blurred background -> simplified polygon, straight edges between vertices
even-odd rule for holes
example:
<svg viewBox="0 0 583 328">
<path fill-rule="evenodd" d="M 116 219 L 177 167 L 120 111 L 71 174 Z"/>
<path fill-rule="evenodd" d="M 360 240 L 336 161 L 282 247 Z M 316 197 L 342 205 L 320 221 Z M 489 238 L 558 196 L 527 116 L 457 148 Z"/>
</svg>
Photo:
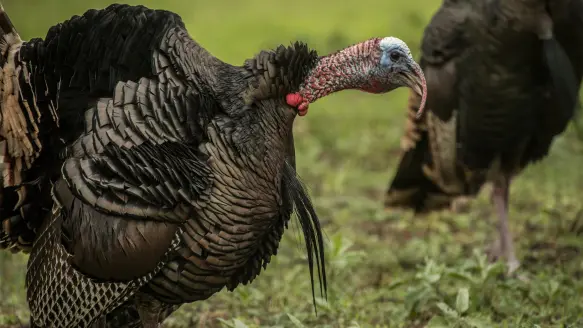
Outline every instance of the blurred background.
<svg viewBox="0 0 583 328">
<path fill-rule="evenodd" d="M 540 164 L 530 166 L 514 183 L 511 192 L 510 222 L 517 241 L 517 253 L 531 282 L 500 278 L 501 265 L 489 265 L 481 253 L 495 229 L 487 192 L 471 203 L 468 210 L 460 214 L 444 212 L 414 219 L 409 212 L 383 211 L 382 197 L 393 174 L 399 154 L 399 140 L 403 132 L 408 90 L 402 89 L 387 95 L 374 95 L 351 91 L 335 94 L 312 105 L 308 116 L 296 120 L 295 131 L 298 171 L 309 188 L 326 232 L 329 288 L 328 301 L 318 299 L 318 314 L 314 314 L 308 273 L 297 223 L 293 224 L 285 236 L 278 255 L 252 285 L 239 287 L 233 292 L 222 291 L 205 301 L 184 306 L 165 322 L 165 327 L 531 327 L 583 327 L 583 247 L 577 232 L 583 205 L 583 146 L 571 129 L 555 142 L 550 156 Z M 173 11 L 182 16 L 192 37 L 216 56 L 235 65 L 262 50 L 301 39 L 323 54 L 374 36 L 396 36 L 406 41 L 417 59 L 424 26 L 441 3 L 437 0 L 380 1 L 374 0 L 313 1 L 251 0 L 144 0 L 125 2 Z M 103 8 L 113 2 L 102 0 L 2 0 L 3 5 L 23 39 L 45 36 L 49 27 L 91 8 Z M 27 256 L 0 252 L 0 327 L 19 327 L 28 320 L 24 281 Z"/>
</svg>

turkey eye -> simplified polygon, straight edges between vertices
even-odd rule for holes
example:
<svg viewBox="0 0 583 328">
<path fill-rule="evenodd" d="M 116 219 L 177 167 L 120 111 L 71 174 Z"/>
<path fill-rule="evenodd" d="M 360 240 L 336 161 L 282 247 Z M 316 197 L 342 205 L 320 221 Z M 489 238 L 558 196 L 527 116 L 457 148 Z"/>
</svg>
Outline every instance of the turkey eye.
<svg viewBox="0 0 583 328">
<path fill-rule="evenodd" d="M 398 52 L 391 52 L 390 55 L 391 60 L 393 61 L 397 61 L 399 58 L 400 60 L 401 54 Z"/>
</svg>

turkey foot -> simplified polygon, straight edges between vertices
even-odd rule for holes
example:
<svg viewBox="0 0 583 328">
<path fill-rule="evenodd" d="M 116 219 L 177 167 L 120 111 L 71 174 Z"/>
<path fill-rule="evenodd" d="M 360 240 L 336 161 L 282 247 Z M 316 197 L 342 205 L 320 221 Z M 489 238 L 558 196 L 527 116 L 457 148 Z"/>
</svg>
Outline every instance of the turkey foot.
<svg viewBox="0 0 583 328">
<path fill-rule="evenodd" d="M 508 271 L 507 272 L 508 276 L 512 275 L 518 268 L 520 264 L 516 257 L 511 233 L 509 229 L 508 218 L 509 179 L 505 179 L 495 182 L 493 188 L 491 197 L 498 220 L 497 229 L 498 227 L 498 237 L 495 241 L 490 250 L 490 260 L 495 261 L 505 257 Z"/>
</svg>

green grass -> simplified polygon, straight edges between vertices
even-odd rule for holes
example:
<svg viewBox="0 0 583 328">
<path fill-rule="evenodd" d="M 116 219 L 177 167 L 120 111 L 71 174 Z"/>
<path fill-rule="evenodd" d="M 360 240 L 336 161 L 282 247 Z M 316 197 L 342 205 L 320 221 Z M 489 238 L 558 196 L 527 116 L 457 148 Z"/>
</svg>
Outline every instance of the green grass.
<svg viewBox="0 0 583 328">
<path fill-rule="evenodd" d="M 523 268 L 519 269 L 531 282 L 502 278 L 503 265 L 488 264 L 480 253 L 496 232 L 487 195 L 482 194 L 465 214 L 438 213 L 415 219 L 409 212 L 388 212 L 382 209 L 382 197 L 398 158 L 399 139 L 403 131 L 407 90 L 399 90 L 389 95 L 373 95 L 345 91 L 317 102 L 306 117 L 297 119 L 295 128 L 299 173 L 309 187 L 326 232 L 329 293 L 327 302 L 319 299 L 317 317 L 312 306 L 308 271 L 296 223 L 286 234 L 280 248 L 280 253 L 256 281 L 231 293 L 223 291 L 204 301 L 185 306 L 166 321 L 166 327 L 568 327 L 583 327 L 583 242 L 576 229 L 583 210 L 580 194 L 583 187 L 583 147 L 571 131 L 557 140 L 549 157 L 541 163 L 530 167 L 515 181 L 511 193 L 511 222 Z M 374 36 L 394 35 L 404 39 L 416 55 L 423 27 L 441 2 L 436 0 L 386 1 L 369 0 L 321 1 L 224 0 L 220 1 L 149 1 L 145 5 L 177 11 L 187 23 L 191 35 L 218 57 L 237 64 L 262 49 L 298 39 L 305 40 L 322 53 Z M 4 5 L 24 38 L 44 36 L 49 26 L 91 7 L 104 7 L 105 1 L 3 0 Z M 24 286 L 26 256 L 0 252 L 0 325 L 9 327 L 28 320 Z"/>
</svg>

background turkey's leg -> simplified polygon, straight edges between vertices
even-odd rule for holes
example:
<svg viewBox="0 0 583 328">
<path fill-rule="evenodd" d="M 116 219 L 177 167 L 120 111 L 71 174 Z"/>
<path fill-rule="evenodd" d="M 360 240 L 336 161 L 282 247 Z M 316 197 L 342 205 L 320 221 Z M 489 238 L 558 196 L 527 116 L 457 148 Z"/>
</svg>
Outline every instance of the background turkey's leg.
<svg viewBox="0 0 583 328">
<path fill-rule="evenodd" d="M 495 242 L 496 244 L 493 248 L 493 257 L 498 258 L 505 257 L 508 268 L 508 274 L 513 273 L 518 268 L 520 264 L 516 257 L 511 233 L 509 228 L 508 217 L 508 207 L 509 195 L 510 179 L 504 176 L 495 180 L 492 191 L 491 198 L 496 214 L 498 218 L 498 222 L 497 226 L 499 235 Z"/>
</svg>

